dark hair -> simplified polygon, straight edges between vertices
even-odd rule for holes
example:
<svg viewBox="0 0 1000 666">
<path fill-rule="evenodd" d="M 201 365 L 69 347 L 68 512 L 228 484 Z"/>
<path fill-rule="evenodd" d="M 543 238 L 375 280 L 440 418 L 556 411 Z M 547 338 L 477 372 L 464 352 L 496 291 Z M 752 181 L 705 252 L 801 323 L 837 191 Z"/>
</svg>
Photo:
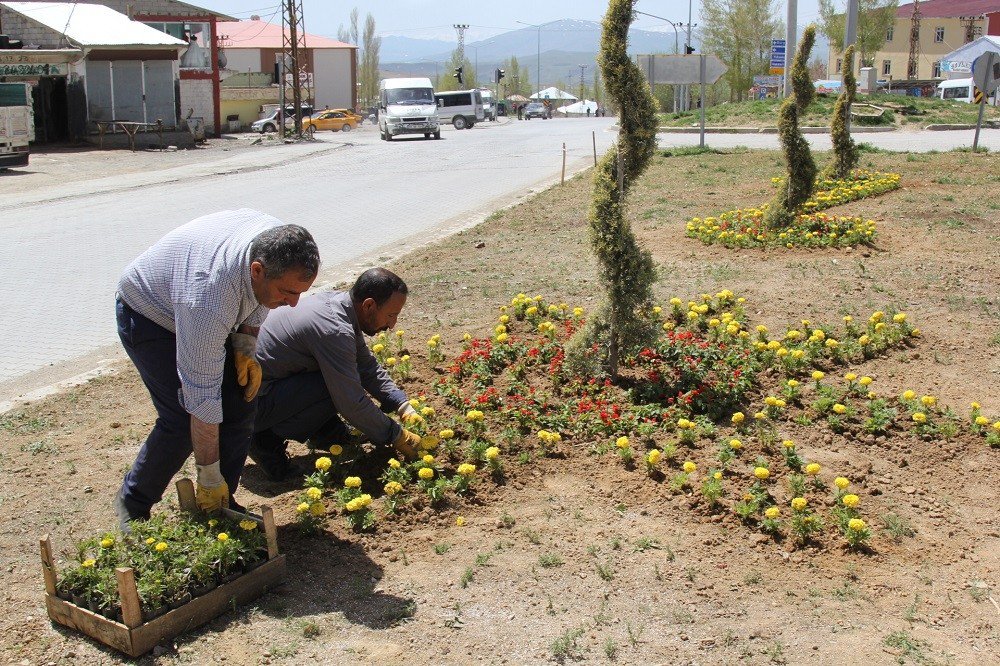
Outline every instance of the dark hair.
<svg viewBox="0 0 1000 666">
<path fill-rule="evenodd" d="M 257 261 L 263 266 L 265 278 L 276 278 L 293 269 L 299 270 L 311 278 L 317 276 L 320 260 L 317 245 L 308 231 L 301 226 L 290 224 L 267 229 L 254 238 L 250 248 L 251 262 Z"/>
<path fill-rule="evenodd" d="M 394 273 L 384 268 L 371 268 L 362 273 L 357 279 L 350 291 L 351 298 L 356 303 L 360 303 L 369 298 L 373 299 L 379 307 L 383 305 L 394 293 L 408 294 L 408 288 L 404 281 Z"/>
</svg>

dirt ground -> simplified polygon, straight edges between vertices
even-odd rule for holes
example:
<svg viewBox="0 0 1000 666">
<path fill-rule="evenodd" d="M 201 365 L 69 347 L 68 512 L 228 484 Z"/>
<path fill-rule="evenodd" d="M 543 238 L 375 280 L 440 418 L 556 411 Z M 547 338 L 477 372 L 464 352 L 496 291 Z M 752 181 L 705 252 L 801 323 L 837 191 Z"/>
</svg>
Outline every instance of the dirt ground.
<svg viewBox="0 0 1000 666">
<path fill-rule="evenodd" d="M 352 535 L 338 519 L 321 536 L 301 537 L 293 526 L 298 483 L 270 484 L 251 463 L 244 476 L 243 502 L 274 506 L 290 567 L 286 585 L 143 658 L 142 663 L 506 663 L 639 663 L 994 664 L 1000 652 L 1000 512 L 995 501 L 999 452 L 970 437 L 928 442 L 902 433 L 871 440 L 834 435 L 824 428 L 786 424 L 785 431 L 810 458 L 856 482 L 875 533 L 870 553 L 856 553 L 831 544 L 797 550 L 749 529 L 729 514 L 714 515 L 607 456 L 570 448 L 567 458 L 508 464 L 508 483 L 484 488 L 420 522 L 381 522 L 373 535 Z M 879 221 L 877 247 L 830 250 L 728 250 L 683 237 L 685 220 L 765 200 L 781 164 L 776 152 L 659 157 L 636 189 L 631 211 L 638 234 L 660 266 L 659 298 L 690 297 L 727 288 L 746 298 L 751 322 L 777 329 L 803 318 L 831 322 L 891 306 L 905 311 L 924 336 L 915 346 L 855 367 L 874 378 L 879 394 L 932 393 L 963 415 L 975 399 L 994 420 L 1000 413 L 999 227 L 1000 157 L 968 154 L 865 154 L 865 165 L 902 173 L 901 190 L 842 208 Z M 110 500 L 155 416 L 144 389 L 129 365 L 115 374 L 1 416 L 0 506 L 8 517 L 0 527 L 5 613 L 0 620 L 0 659 L 13 664 L 121 663 L 121 656 L 81 636 L 52 626 L 45 615 L 36 538 L 49 532 L 58 550 L 113 525 Z M 598 299 L 594 262 L 587 251 L 585 214 L 590 188 L 586 174 L 450 238 L 408 255 L 393 266 L 408 282 L 412 294 L 399 322 L 416 340 L 440 331 L 445 353 L 457 351 L 463 332 L 487 333 L 497 308 L 520 290 L 590 308 Z M 411 393 L 431 390 L 416 378 L 403 385 Z"/>
</svg>

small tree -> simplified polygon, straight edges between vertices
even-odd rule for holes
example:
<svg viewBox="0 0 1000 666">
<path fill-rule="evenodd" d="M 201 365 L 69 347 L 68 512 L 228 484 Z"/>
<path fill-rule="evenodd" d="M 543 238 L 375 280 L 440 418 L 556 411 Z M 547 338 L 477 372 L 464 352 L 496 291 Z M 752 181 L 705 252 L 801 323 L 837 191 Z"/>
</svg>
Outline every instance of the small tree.
<svg viewBox="0 0 1000 666">
<path fill-rule="evenodd" d="M 817 169 L 808 144 L 799 127 L 799 117 L 814 99 L 815 89 L 809 76 L 808 61 L 815 39 L 815 26 L 810 25 L 804 31 L 797 48 L 791 73 L 793 93 L 783 101 L 779 111 L 778 130 L 787 168 L 786 185 L 780 188 L 771 201 L 765 216 L 766 225 L 773 229 L 790 227 L 794 222 L 798 211 L 813 193 Z"/>
<path fill-rule="evenodd" d="M 832 161 L 824 171 L 824 175 L 831 178 L 842 179 L 848 177 L 853 169 L 857 167 L 859 160 L 859 151 L 848 129 L 848 116 L 851 104 L 855 102 L 856 86 L 856 79 L 853 68 L 855 48 L 852 44 L 845 50 L 842 89 L 835 104 L 831 127 L 831 137 L 834 154 Z"/>
<path fill-rule="evenodd" d="M 604 155 L 596 168 L 593 179 L 594 190 L 588 217 L 591 246 L 600 263 L 599 276 L 606 293 L 604 300 L 568 345 L 568 361 L 577 372 L 606 372 L 616 378 L 620 357 L 655 338 L 655 326 L 647 315 L 652 305 L 652 287 L 656 273 L 651 254 L 641 249 L 629 223 L 625 218 L 625 198 L 632 185 L 648 164 L 655 151 L 657 122 L 655 103 L 640 71 L 627 54 L 627 39 L 636 0 L 611 0 L 604 19 L 599 60 L 608 96 L 620 109 L 618 144 Z"/>
</svg>

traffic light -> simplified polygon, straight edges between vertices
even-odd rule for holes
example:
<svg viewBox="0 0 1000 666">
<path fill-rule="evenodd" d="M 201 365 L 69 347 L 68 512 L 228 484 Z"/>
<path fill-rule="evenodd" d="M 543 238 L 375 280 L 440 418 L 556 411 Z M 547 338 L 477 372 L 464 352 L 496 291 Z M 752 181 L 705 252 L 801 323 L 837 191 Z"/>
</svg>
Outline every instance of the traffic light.
<svg viewBox="0 0 1000 666">
<path fill-rule="evenodd" d="M 454 73 L 453 75 L 457 80 L 460 85 L 464 85 L 463 71 L 463 67 L 458 67 L 454 69 Z"/>
<path fill-rule="evenodd" d="M 693 46 L 686 44 L 685 47 L 685 53 L 687 54 L 691 54 L 695 52 L 695 48 Z"/>
<path fill-rule="evenodd" d="M 501 80 L 505 77 L 505 70 L 498 67 L 495 71 L 495 83 L 499 84 Z"/>
</svg>

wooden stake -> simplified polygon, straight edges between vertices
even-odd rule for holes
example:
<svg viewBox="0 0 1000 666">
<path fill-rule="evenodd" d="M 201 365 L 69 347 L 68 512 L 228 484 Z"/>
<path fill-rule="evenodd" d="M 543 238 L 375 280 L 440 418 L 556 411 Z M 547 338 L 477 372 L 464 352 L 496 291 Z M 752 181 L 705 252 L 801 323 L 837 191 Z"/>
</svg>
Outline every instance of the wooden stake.
<svg viewBox="0 0 1000 666">
<path fill-rule="evenodd" d="M 41 537 L 39 541 L 42 567 L 46 593 L 55 596 L 57 593 L 56 582 L 57 584 L 57 573 L 52 553 L 50 537 L 46 534 Z"/>
<path fill-rule="evenodd" d="M 176 483 L 176 488 L 178 496 L 178 502 L 181 509 L 190 513 L 198 513 L 199 511 L 197 504 L 195 491 L 193 482 L 188 478 L 181 478 Z"/>
<path fill-rule="evenodd" d="M 597 165 L 596 141 L 596 131 L 592 131 L 593 149 L 593 157 L 595 168 Z"/>
<path fill-rule="evenodd" d="M 142 622 L 141 603 L 137 592 L 133 568 L 116 567 L 116 574 L 124 624 L 131 629 L 140 626 Z"/>
<path fill-rule="evenodd" d="M 263 505 L 261 509 L 263 524 L 267 542 L 268 558 L 272 559 L 278 556 L 278 549 L 276 527 L 272 508 L 267 505 Z"/>
</svg>

